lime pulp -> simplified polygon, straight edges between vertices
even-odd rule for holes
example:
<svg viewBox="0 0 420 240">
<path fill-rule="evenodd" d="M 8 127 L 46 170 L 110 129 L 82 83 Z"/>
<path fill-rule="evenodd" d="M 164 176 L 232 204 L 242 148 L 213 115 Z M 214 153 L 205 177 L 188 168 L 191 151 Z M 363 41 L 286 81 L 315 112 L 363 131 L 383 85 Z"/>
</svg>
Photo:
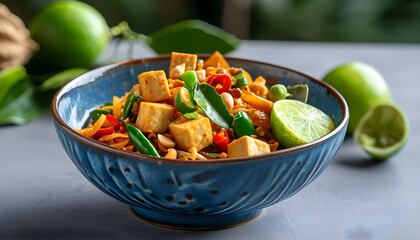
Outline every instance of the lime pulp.
<svg viewBox="0 0 420 240">
<path fill-rule="evenodd" d="M 271 127 L 275 137 L 284 147 L 291 147 L 307 143 L 323 137 L 335 128 L 335 124 L 329 116 L 319 109 L 311 105 L 297 100 L 289 99 L 275 101 L 270 115 Z"/>
</svg>

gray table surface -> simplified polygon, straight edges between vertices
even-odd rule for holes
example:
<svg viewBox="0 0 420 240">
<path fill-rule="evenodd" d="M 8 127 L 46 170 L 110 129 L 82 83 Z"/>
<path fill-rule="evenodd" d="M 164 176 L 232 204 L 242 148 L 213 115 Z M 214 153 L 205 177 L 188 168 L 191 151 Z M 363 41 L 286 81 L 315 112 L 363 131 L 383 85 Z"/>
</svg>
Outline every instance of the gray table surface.
<svg viewBox="0 0 420 240">
<path fill-rule="evenodd" d="M 267 209 L 257 219 L 232 229 L 203 232 L 192 232 L 167 229 L 148 224 L 132 214 L 128 207 L 98 190 L 85 179 L 68 158 L 58 140 L 49 114 L 29 125 L 0 127 L 0 239 L 194 239 L 386 239 L 420 239 L 420 146 L 419 117 L 420 45 L 388 44 L 356 44 L 246 41 L 230 55 L 273 63 L 299 70 L 315 77 L 320 78 L 334 66 L 352 60 L 364 61 L 376 67 L 383 75 L 391 87 L 394 100 L 407 112 L 411 129 L 409 142 L 399 153 L 387 161 L 380 163 L 370 162 L 366 154 L 354 144 L 351 138 L 347 138 L 333 162 L 320 177 L 296 195 Z M 127 59 L 128 47 L 124 45 L 117 47 L 114 42 L 102 59 Z M 148 47 L 141 44 L 135 44 L 133 58 L 141 58 L 155 55 Z"/>
</svg>

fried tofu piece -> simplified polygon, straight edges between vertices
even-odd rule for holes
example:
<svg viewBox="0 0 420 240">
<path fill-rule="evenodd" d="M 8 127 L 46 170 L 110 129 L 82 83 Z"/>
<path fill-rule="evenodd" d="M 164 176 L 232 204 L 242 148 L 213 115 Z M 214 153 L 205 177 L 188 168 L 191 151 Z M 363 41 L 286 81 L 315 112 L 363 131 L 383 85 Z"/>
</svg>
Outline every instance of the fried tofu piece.
<svg viewBox="0 0 420 240">
<path fill-rule="evenodd" d="M 194 146 L 198 151 L 208 146 L 213 143 L 213 138 L 211 124 L 209 119 L 205 117 L 200 117 L 195 119 L 190 119 L 180 118 L 173 122 L 169 124 L 169 131 L 173 137 L 178 147 L 183 150 L 187 151 Z"/>
<path fill-rule="evenodd" d="M 140 130 L 144 132 L 165 133 L 168 127 L 168 125 L 174 118 L 176 109 L 172 105 L 161 103 L 141 102 L 139 108 L 138 116 L 135 124 Z"/>
<path fill-rule="evenodd" d="M 268 144 L 266 142 L 253 138 L 249 136 L 244 136 L 231 142 L 228 146 L 228 156 L 229 158 L 238 157 L 244 157 L 257 155 L 270 152 L 270 148 Z"/>
<path fill-rule="evenodd" d="M 224 68 L 226 69 L 230 67 L 228 63 L 224 57 L 219 51 L 215 51 L 208 59 L 204 61 L 203 66 L 205 68 L 209 67 L 220 68 Z"/>
<path fill-rule="evenodd" d="M 152 71 L 144 72 L 138 75 L 138 79 L 140 86 L 139 85 L 140 94 L 143 100 L 147 102 L 159 102 L 165 100 L 171 96 L 165 72 L 162 70 L 158 70 L 156 71 Z"/>
<path fill-rule="evenodd" d="M 193 54 L 181 53 L 176 52 L 172 52 L 171 55 L 169 70 L 169 72 L 171 72 L 173 68 L 181 64 L 185 63 L 185 71 L 190 70 L 195 70 L 197 65 L 197 59 L 198 59 L 197 55 Z"/>
</svg>

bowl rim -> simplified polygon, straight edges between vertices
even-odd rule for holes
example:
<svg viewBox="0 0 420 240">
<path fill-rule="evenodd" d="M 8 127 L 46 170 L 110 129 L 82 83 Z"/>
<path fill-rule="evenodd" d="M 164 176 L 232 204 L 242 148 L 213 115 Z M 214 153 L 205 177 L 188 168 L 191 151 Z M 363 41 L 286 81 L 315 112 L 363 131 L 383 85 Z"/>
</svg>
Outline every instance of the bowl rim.
<svg viewBox="0 0 420 240">
<path fill-rule="evenodd" d="M 336 97 L 342 109 L 342 113 L 340 122 L 331 132 L 320 138 L 305 144 L 278 150 L 277 151 L 253 156 L 230 158 L 199 160 L 193 160 L 189 161 L 177 159 L 169 159 L 162 157 L 156 157 L 139 153 L 134 153 L 113 148 L 108 145 L 86 137 L 78 133 L 63 120 L 58 113 L 57 109 L 57 105 L 63 95 L 75 88 L 94 81 L 103 73 L 117 67 L 156 62 L 170 59 L 170 54 L 164 54 L 151 57 L 126 60 L 106 65 L 90 70 L 75 78 L 60 88 L 55 94 L 52 100 L 50 110 L 53 120 L 65 131 L 78 141 L 91 147 L 101 151 L 107 152 L 113 155 L 125 157 L 130 160 L 141 161 L 147 160 L 159 163 L 166 162 L 173 164 L 205 164 L 228 163 L 254 161 L 267 158 L 291 154 L 295 152 L 314 147 L 321 144 L 340 132 L 347 125 L 349 118 L 349 111 L 348 106 L 343 96 L 329 84 L 299 71 L 281 65 L 255 60 L 228 56 L 224 56 L 226 60 L 239 61 L 265 65 L 276 68 L 280 68 L 303 76 L 325 88 Z M 210 56 L 210 54 L 198 54 L 198 58 L 205 58 Z M 86 77 L 94 77 L 90 80 Z"/>
</svg>

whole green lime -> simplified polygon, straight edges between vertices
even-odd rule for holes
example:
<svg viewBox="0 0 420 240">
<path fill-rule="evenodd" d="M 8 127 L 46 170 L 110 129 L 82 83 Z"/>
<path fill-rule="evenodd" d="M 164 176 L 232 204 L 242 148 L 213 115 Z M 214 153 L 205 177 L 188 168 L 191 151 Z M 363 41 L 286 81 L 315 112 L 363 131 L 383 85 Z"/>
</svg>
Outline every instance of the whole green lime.
<svg viewBox="0 0 420 240">
<path fill-rule="evenodd" d="M 380 73 L 372 66 L 366 63 L 357 61 L 352 61 L 336 67 L 324 76 L 323 80 L 340 92 L 347 102 L 349 108 L 350 116 L 347 133 L 352 133 L 362 118 L 370 108 L 381 103 L 389 103 L 392 101 L 391 93 L 388 84 Z"/>
<path fill-rule="evenodd" d="M 94 8 L 87 4 L 77 1 L 61 1 L 49 5 L 34 17 L 29 28 L 32 38 L 41 46 L 36 58 L 44 64 L 48 64 L 52 68 L 60 68 L 62 69 L 76 67 L 86 67 L 93 63 L 103 52 L 111 37 L 107 23 L 103 16 Z"/>
</svg>

